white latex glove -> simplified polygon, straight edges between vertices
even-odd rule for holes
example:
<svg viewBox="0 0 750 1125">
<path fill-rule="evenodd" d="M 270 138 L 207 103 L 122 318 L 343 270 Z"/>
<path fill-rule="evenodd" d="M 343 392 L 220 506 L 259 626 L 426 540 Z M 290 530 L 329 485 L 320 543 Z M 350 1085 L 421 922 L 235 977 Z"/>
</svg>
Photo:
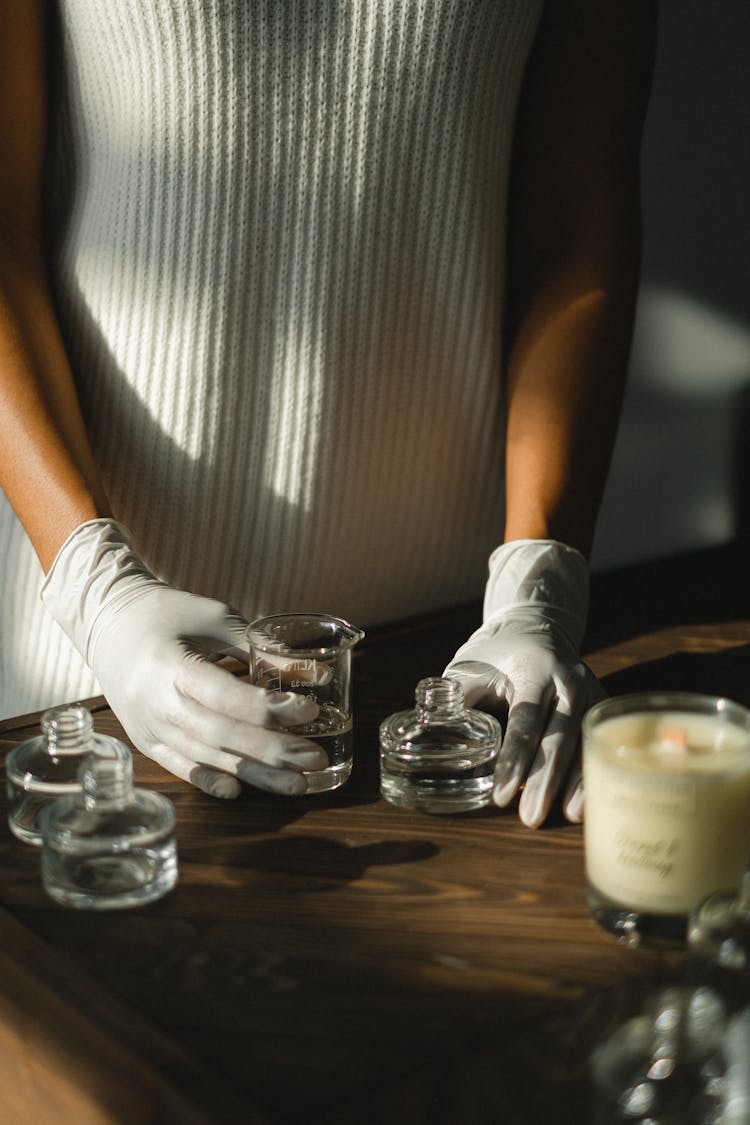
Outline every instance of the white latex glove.
<svg viewBox="0 0 750 1125">
<path fill-rule="evenodd" d="M 517 540 L 501 546 L 490 556 L 482 625 L 457 652 L 443 674 L 457 677 L 463 685 L 467 706 L 479 706 L 506 717 L 504 736 L 495 775 L 494 802 L 502 807 L 510 804 L 523 784 L 518 816 L 530 827 L 538 827 L 547 816 L 556 797 L 567 781 L 563 807 L 568 820 L 581 821 L 583 812 L 582 774 L 578 750 L 581 716 L 592 703 L 605 696 L 604 690 L 578 654 L 588 611 L 588 567 L 579 551 L 553 540 Z"/>
<path fill-rule="evenodd" d="M 104 518 L 80 525 L 61 548 L 44 583 L 41 599 L 97 676 L 103 693 L 135 746 L 170 772 L 217 797 L 236 797 L 242 780 L 261 789 L 287 794 L 302 794 L 308 785 L 301 771 L 321 769 L 328 765 L 327 756 L 316 744 L 272 728 L 314 719 L 318 707 L 304 696 L 269 692 L 240 680 L 210 660 L 225 652 L 241 655 L 246 621 L 220 602 L 177 590 L 156 579 L 133 550 L 126 527 Z"/>
</svg>

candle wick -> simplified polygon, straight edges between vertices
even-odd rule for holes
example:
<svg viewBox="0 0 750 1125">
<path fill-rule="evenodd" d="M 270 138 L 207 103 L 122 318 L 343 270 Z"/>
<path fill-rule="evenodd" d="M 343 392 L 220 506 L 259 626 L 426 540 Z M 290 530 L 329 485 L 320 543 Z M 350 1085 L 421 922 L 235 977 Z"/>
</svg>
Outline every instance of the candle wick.
<svg viewBox="0 0 750 1125">
<path fill-rule="evenodd" d="M 688 751 L 688 746 L 687 733 L 684 728 L 676 727 L 665 727 L 662 733 L 661 744 L 661 749 L 669 753 L 684 753 Z"/>
</svg>

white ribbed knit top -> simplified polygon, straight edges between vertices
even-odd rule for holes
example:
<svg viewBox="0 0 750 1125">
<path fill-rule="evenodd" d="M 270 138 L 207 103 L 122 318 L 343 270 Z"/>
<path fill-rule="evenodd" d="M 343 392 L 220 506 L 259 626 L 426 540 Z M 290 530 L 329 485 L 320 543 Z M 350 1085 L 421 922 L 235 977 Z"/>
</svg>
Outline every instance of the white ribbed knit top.
<svg viewBox="0 0 750 1125">
<path fill-rule="evenodd" d="M 117 518 L 131 528 L 142 554 L 160 576 L 191 591 L 221 597 L 249 616 L 268 611 L 323 608 L 365 625 L 481 596 L 488 554 L 502 533 L 503 423 L 501 373 L 505 196 L 516 101 L 542 0 L 59 0 L 60 62 L 48 176 L 55 294 L 92 441 Z M 40 571 L 14 517 L 0 512 L 0 544 L 10 576 L 0 625 L 6 714 L 96 689 L 38 603 Z"/>
</svg>

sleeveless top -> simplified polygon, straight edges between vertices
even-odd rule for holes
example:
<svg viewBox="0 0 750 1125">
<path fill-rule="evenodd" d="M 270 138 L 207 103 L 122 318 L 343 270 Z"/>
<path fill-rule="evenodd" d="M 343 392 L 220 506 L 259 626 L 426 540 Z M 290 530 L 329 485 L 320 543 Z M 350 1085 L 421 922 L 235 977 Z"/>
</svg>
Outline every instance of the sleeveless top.
<svg viewBox="0 0 750 1125">
<path fill-rule="evenodd" d="M 275 611 L 326 610 L 364 626 L 480 597 L 489 553 L 501 540 L 503 521 L 502 317 L 506 190 L 517 97 L 543 0 L 56 0 L 55 68 L 46 191 L 54 295 L 89 434 L 116 518 L 131 528 L 141 554 L 157 575 L 177 586 L 227 601 L 248 617 Z M 0 619 L 0 716 L 97 693 L 96 681 L 39 603 L 42 572 L 20 525 L 0 495 L 0 550 L 5 572 Z"/>
</svg>

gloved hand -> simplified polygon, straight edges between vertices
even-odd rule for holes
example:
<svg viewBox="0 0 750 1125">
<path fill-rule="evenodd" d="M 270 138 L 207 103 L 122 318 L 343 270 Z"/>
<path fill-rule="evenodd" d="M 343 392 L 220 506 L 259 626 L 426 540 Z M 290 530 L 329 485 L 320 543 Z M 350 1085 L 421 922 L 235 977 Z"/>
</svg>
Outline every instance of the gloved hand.
<svg viewBox="0 0 750 1125">
<path fill-rule="evenodd" d="M 270 693 L 240 680 L 210 660 L 223 653 L 247 654 L 239 651 L 247 622 L 220 602 L 177 590 L 156 579 L 133 549 L 127 529 L 112 520 L 100 519 L 81 524 L 61 548 L 44 583 L 41 600 L 98 677 L 100 688 L 135 746 L 170 772 L 217 797 L 236 797 L 242 780 L 261 789 L 287 794 L 302 794 L 308 785 L 301 771 L 321 769 L 328 765 L 327 756 L 316 744 L 274 728 L 312 720 L 317 712 L 315 702 L 291 693 Z"/>
<path fill-rule="evenodd" d="M 607 694 L 578 655 L 588 608 L 588 567 L 580 552 L 554 540 L 517 540 L 499 547 L 490 558 L 482 625 L 457 652 L 443 674 L 458 678 L 463 686 L 467 706 L 480 706 L 505 718 L 504 736 L 495 775 L 494 802 L 503 807 L 511 802 L 523 784 L 518 816 L 531 828 L 542 824 L 562 786 L 567 782 L 563 805 L 568 820 L 581 821 L 583 809 L 582 774 L 578 750 L 581 716 L 590 705 Z"/>
</svg>

